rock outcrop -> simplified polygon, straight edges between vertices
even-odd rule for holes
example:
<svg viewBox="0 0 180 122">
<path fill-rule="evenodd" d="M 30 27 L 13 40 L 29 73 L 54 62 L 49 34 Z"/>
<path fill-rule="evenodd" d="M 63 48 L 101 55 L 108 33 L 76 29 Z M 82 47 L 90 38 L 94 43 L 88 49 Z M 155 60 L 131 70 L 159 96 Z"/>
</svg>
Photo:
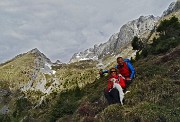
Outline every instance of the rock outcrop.
<svg viewBox="0 0 180 122">
<path fill-rule="evenodd" d="M 89 59 L 96 60 L 101 59 L 105 56 L 107 55 L 111 55 L 116 54 L 122 51 L 122 48 L 131 42 L 134 36 L 137 36 L 143 40 L 147 38 L 147 36 L 154 28 L 156 24 L 159 19 L 159 17 L 155 17 L 152 15 L 148 16 L 142 16 L 135 20 L 129 22 L 121 27 L 120 32 L 113 34 L 107 42 L 99 45 L 95 45 L 94 48 L 90 48 L 82 52 L 76 53 L 73 55 L 69 63 L 76 62 L 83 60 L 91 60 Z"/>
<path fill-rule="evenodd" d="M 180 8 L 180 0 L 175 1 L 177 2 L 172 2 L 169 6 L 167 10 L 164 11 L 162 17 L 166 16 L 170 14 L 179 10 Z"/>
</svg>

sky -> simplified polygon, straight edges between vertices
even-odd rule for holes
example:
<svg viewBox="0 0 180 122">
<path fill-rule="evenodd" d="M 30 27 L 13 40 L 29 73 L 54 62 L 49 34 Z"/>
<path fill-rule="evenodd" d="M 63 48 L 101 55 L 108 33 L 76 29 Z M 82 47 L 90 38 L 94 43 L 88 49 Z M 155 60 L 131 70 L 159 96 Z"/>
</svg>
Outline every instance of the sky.
<svg viewBox="0 0 180 122">
<path fill-rule="evenodd" d="M 54 62 L 57 60 L 64 62 L 68 62 L 74 53 L 76 53 L 92 47 L 96 44 L 104 43 L 115 33 L 119 32 L 121 26 L 131 20 L 136 19 L 140 16 L 154 15 L 155 16 L 161 16 L 164 10 L 166 10 L 171 2 L 176 0 L 0 0 L 0 63 L 2 63 L 16 56 L 16 55 L 30 51 L 32 49 L 37 48 L 49 58 Z"/>
</svg>

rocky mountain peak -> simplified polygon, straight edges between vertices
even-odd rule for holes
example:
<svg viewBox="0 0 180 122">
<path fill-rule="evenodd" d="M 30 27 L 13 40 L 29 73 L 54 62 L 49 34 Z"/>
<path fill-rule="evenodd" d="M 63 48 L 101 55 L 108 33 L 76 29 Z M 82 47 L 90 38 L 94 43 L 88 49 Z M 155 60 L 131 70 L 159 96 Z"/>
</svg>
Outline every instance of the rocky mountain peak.
<svg viewBox="0 0 180 122">
<path fill-rule="evenodd" d="M 27 53 L 37 54 L 41 54 L 41 52 L 36 48 L 35 48 L 31 50 Z"/>
<path fill-rule="evenodd" d="M 59 60 L 58 60 L 54 63 L 59 64 L 63 63 Z"/>
<path fill-rule="evenodd" d="M 156 23 L 159 19 L 159 17 L 155 17 L 152 15 L 148 15 L 150 16 L 141 16 L 137 19 L 130 21 L 126 24 L 124 25 L 120 28 L 120 32 L 114 34 L 110 37 L 108 41 L 102 44 L 98 45 L 94 45 L 94 48 L 90 48 L 84 51 L 77 53 L 75 53 L 72 57 L 70 61 L 70 63 L 75 62 L 82 60 L 89 60 L 91 59 L 96 60 L 101 59 L 105 56 L 108 55 L 112 55 L 116 54 L 120 52 L 122 47 L 125 46 L 131 42 L 134 36 L 138 36 L 138 37 L 143 39 L 147 37 L 147 36 L 154 28 L 156 24 Z"/>
<path fill-rule="evenodd" d="M 58 66 L 64 63 L 59 60 L 58 60 L 52 64 L 55 66 Z"/>
<path fill-rule="evenodd" d="M 162 17 L 169 15 L 169 14 L 179 10 L 180 8 L 180 0 L 175 1 L 177 2 L 172 2 L 169 6 L 167 10 L 164 11 Z"/>
<path fill-rule="evenodd" d="M 52 64 L 51 60 L 49 58 L 48 59 L 46 55 L 39 51 L 39 49 L 35 48 L 26 53 L 36 54 L 35 55 L 39 61 L 40 59 L 41 61 L 42 62 L 46 62 L 50 64 Z"/>
<path fill-rule="evenodd" d="M 164 11 L 162 17 L 163 17 L 173 12 L 173 8 L 175 7 L 176 2 L 172 2 L 169 6 L 167 10 Z"/>
</svg>

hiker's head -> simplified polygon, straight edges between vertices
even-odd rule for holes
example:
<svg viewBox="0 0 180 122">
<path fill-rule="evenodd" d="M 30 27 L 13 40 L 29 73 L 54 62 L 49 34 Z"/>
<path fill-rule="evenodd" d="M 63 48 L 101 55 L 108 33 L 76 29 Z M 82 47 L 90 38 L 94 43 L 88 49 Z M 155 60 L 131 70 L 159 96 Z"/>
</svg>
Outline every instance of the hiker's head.
<svg viewBox="0 0 180 122">
<path fill-rule="evenodd" d="M 118 70 L 116 68 L 112 68 L 109 70 L 109 74 L 112 76 L 117 75 L 118 74 Z"/>
<path fill-rule="evenodd" d="M 117 60 L 118 65 L 123 65 L 124 61 L 122 57 L 118 57 Z"/>
</svg>

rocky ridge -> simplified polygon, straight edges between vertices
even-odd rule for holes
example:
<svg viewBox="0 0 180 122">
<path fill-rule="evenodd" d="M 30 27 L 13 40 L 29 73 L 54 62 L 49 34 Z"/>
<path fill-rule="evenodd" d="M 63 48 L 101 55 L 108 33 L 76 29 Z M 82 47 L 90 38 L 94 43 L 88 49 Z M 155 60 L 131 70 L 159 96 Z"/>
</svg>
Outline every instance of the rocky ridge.
<svg viewBox="0 0 180 122">
<path fill-rule="evenodd" d="M 97 74 L 97 70 L 94 66 L 93 61 L 92 65 L 89 65 L 87 69 L 83 66 L 87 66 L 89 60 L 83 64 L 82 61 L 69 64 L 61 64 L 53 66 L 46 56 L 37 49 L 33 49 L 27 53 L 19 55 L 14 59 L 4 64 L 0 65 L 0 104 L 0 114 L 6 115 L 10 115 L 12 112 L 14 117 L 20 120 L 24 121 L 32 116 L 38 118 L 38 115 L 43 115 L 38 119 L 42 120 L 44 116 L 46 116 L 48 112 L 46 108 L 40 109 L 44 104 L 47 108 L 46 100 L 50 102 L 47 103 L 51 104 L 53 102 L 57 102 L 53 99 L 56 98 L 58 93 L 64 90 L 70 89 L 79 86 L 80 88 L 89 85 L 94 82 Z M 112 52 L 109 50 L 113 49 L 120 37 L 119 33 L 112 36 L 107 43 L 101 44 L 101 51 L 98 45 L 95 45 L 91 50 L 87 49 L 86 54 L 93 54 L 88 57 L 84 55 L 84 60 L 90 57 L 94 57 L 91 59 L 98 59 L 102 56 L 102 57 L 106 55 L 115 56 L 116 51 Z M 31 108 L 28 108 L 28 104 L 25 104 L 23 110 L 30 109 L 27 111 L 31 111 L 30 116 L 28 115 L 29 113 L 22 114 L 18 107 L 15 107 L 16 103 L 20 102 L 26 99 L 32 103 Z M 102 104 L 97 102 L 97 96 L 93 96 L 92 101 L 96 101 L 93 104 L 100 106 Z M 100 93 L 103 87 L 99 87 L 98 85 L 95 85 L 95 89 L 100 90 L 95 93 Z M 20 89 L 24 92 L 24 96 L 20 93 L 18 87 L 25 87 Z M 72 105 L 74 103 L 70 101 L 69 107 L 70 111 L 73 107 Z M 127 22 L 127 26 L 124 27 L 124 31 L 128 31 L 129 26 Z M 134 22 L 130 21 L 136 25 L 136 22 L 143 20 L 143 17 L 139 17 L 142 18 Z M 103 55 L 98 55 L 95 58 L 94 55 L 95 53 L 100 54 L 100 53 Z M 138 31 L 133 31 L 130 33 L 138 33 Z M 17 88 L 16 94 L 14 89 L 12 90 L 12 88 Z M 123 54 L 126 55 L 133 53 L 131 52 Z M 53 70 L 56 70 L 55 74 L 53 74 Z M 145 37 L 143 33 L 141 38 Z M 68 102 L 67 96 L 65 102 Z M 82 103 L 82 111 L 84 107 Z M 127 51 L 132 51 L 132 48 Z M 3 84 L 8 83 L 7 86 Z M 141 27 L 145 27 L 146 24 Z M 108 44 L 111 47 L 107 47 Z M 151 67 L 152 63 L 149 63 Z M 23 105 L 23 101 L 22 103 L 19 105 Z M 124 42 L 125 44 L 129 42 Z M 139 96 L 136 98 L 139 99 Z M 82 63 L 82 65 L 78 64 Z M 103 83 L 97 82 L 101 84 Z M 13 86 L 17 85 L 17 87 Z M 49 106 L 50 108 L 53 106 Z"/>
<path fill-rule="evenodd" d="M 76 62 L 83 60 L 90 60 L 88 59 L 97 60 L 101 59 L 104 57 L 108 55 L 115 55 L 121 52 L 123 48 L 124 47 L 128 45 L 132 40 L 134 36 L 137 36 L 143 40 L 145 40 L 147 36 L 154 28 L 156 24 L 159 19 L 159 17 L 155 17 L 152 15 L 148 15 L 150 16 L 142 16 L 135 20 L 129 22 L 121 27 L 120 32 L 113 34 L 107 42 L 99 45 L 94 45 L 94 47 L 92 48 L 90 48 L 82 52 L 76 53 L 73 55 L 69 63 Z"/>
<path fill-rule="evenodd" d="M 167 10 L 164 11 L 162 17 L 164 17 L 174 12 L 179 10 L 180 8 L 180 0 L 175 1 L 177 2 L 172 2 L 169 6 Z"/>
</svg>

